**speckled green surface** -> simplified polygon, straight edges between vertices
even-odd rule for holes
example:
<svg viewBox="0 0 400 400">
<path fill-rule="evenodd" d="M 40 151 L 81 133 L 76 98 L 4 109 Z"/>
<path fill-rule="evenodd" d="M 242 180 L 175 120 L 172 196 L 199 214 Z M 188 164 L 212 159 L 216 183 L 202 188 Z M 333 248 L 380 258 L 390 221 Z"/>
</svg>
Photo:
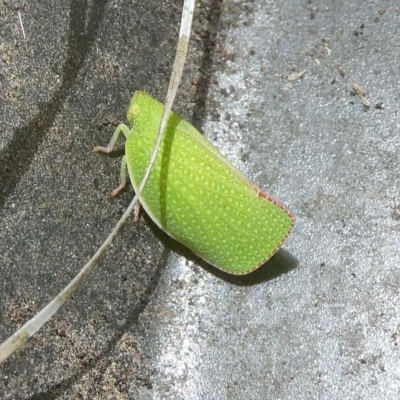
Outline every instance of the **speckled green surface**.
<svg viewBox="0 0 400 400">
<path fill-rule="evenodd" d="M 261 193 L 259 189 L 249 181 L 189 123 L 175 113 L 171 113 L 152 172 L 140 199 L 141 203 L 156 224 L 172 237 L 184 244 L 196 254 L 209 263 L 229 273 L 236 274 L 247 274 L 264 263 L 277 251 L 293 227 L 293 218 L 289 212 L 275 201 Z M 162 104 L 146 93 L 137 91 L 130 105 L 128 114 L 131 118 L 132 129 L 126 141 L 126 152 L 129 174 L 136 191 L 139 186 L 147 168 L 155 141 L 163 108 Z"/>
</svg>

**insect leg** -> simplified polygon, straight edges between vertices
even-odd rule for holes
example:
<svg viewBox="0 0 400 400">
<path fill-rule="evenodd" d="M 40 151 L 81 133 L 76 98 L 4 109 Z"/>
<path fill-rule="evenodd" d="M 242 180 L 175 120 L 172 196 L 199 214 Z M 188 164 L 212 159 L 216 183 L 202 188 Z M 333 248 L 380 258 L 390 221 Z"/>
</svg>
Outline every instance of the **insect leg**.
<svg viewBox="0 0 400 400">
<path fill-rule="evenodd" d="M 112 191 L 111 196 L 113 197 L 117 196 L 122 189 L 126 186 L 127 168 L 127 164 L 126 155 L 122 157 L 120 171 L 119 185 L 116 189 Z"/>
<path fill-rule="evenodd" d="M 110 141 L 107 147 L 96 146 L 94 149 L 95 152 L 111 153 L 112 152 L 114 148 L 121 131 L 127 139 L 130 134 L 130 129 L 124 124 L 119 124 L 116 129 L 110 140 Z"/>
</svg>

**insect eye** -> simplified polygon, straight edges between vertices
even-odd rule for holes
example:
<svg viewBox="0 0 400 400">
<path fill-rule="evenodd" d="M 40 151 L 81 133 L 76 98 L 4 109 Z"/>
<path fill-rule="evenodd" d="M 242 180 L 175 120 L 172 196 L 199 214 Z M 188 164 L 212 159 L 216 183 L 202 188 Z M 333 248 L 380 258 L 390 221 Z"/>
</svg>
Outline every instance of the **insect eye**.
<svg viewBox="0 0 400 400">
<path fill-rule="evenodd" d="M 135 104 L 134 104 L 130 106 L 127 113 L 127 117 L 130 122 L 133 123 L 133 120 L 137 118 L 138 117 L 140 113 L 140 109 L 139 105 Z"/>
</svg>

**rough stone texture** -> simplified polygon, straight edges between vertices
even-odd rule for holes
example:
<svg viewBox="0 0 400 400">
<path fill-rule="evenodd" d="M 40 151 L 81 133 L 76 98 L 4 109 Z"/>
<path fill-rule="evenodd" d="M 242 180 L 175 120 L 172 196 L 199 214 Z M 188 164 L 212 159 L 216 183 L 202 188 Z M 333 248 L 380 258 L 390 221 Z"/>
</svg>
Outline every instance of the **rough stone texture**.
<svg viewBox="0 0 400 400">
<path fill-rule="evenodd" d="M 400 241 L 399 84 L 400 7 L 397 0 L 383 2 L 367 1 L 210 1 L 199 2 L 187 68 L 175 109 L 198 126 L 231 161 L 269 193 L 290 207 L 297 217 L 297 225 L 284 250 L 254 274 L 237 279 L 210 268 L 160 232 L 144 214 L 138 226 L 128 222 L 101 264 L 55 318 L 29 342 L 26 365 L 15 355 L 0 368 L 0 398 L 5 399 L 309 399 L 400 398 L 400 379 L 398 339 L 400 322 Z M 116 201 L 108 196 L 118 178 L 119 158 L 102 156 L 91 152 L 95 145 L 106 144 L 117 123 L 125 120 L 126 107 L 135 89 L 144 89 L 161 100 L 165 93 L 175 49 L 181 4 L 173 1 L 107 1 L 86 2 L 77 1 L 3 2 L 0 6 L 0 226 L 0 339 L 4 339 L 49 301 L 74 276 L 108 234 L 134 194 L 129 187 Z M 353 81 L 360 84 L 372 106 L 367 110 L 352 88 Z M 22 40 L 15 7 L 19 5 L 28 39 Z M 289 82 L 288 75 L 308 70 L 304 78 Z"/>
</svg>

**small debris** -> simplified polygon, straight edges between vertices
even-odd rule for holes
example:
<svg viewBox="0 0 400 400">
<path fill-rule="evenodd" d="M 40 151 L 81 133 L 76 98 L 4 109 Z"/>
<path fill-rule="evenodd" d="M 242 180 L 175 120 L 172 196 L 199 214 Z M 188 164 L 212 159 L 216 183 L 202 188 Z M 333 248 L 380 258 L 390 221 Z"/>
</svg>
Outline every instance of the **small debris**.
<svg viewBox="0 0 400 400">
<path fill-rule="evenodd" d="M 355 94 L 359 96 L 365 108 L 369 109 L 371 105 L 367 98 L 366 99 L 365 94 L 362 87 L 358 84 L 359 83 L 354 82 L 352 83 Z"/>
<path fill-rule="evenodd" d="M 330 42 L 328 40 L 324 39 L 322 39 L 323 44 L 328 56 L 332 55 L 331 54 Z"/>
<path fill-rule="evenodd" d="M 18 11 L 18 16 L 21 27 L 22 32 L 24 40 L 26 40 L 26 37 L 24 28 L 22 20 L 20 11 Z"/>
<path fill-rule="evenodd" d="M 359 36 L 363 35 L 365 26 L 364 24 L 361 24 L 358 31 L 357 29 L 353 34 L 355 36 Z"/>
<path fill-rule="evenodd" d="M 345 76 L 345 69 L 344 71 L 343 67 L 339 67 L 338 70 L 339 74 L 343 77 Z"/>
<path fill-rule="evenodd" d="M 13 3 L 14 2 L 11 2 L 17 12 L 18 18 L 21 28 L 22 33 L 24 40 L 26 40 L 26 36 L 24 26 L 22 20 L 21 14 L 19 10 L 20 7 L 16 5 L 15 7 Z"/>
<path fill-rule="evenodd" d="M 288 75 L 287 79 L 290 81 L 296 81 L 300 79 L 308 72 L 307 70 L 303 70 L 303 71 L 296 73 L 295 73 Z"/>
</svg>

